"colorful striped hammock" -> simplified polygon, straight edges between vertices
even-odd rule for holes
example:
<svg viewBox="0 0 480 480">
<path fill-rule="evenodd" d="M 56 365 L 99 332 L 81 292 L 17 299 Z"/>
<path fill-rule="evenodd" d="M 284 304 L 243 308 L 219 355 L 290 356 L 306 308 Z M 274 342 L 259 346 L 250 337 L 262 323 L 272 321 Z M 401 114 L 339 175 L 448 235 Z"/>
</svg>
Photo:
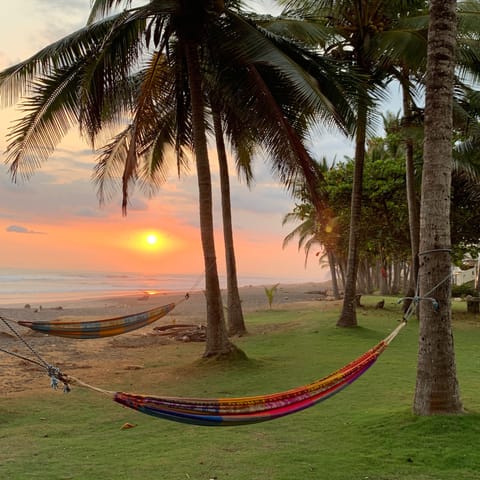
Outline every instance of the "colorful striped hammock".
<svg viewBox="0 0 480 480">
<path fill-rule="evenodd" d="M 120 392 L 102 392 L 112 394 L 115 401 L 125 406 L 149 415 L 182 423 L 206 426 L 230 426 L 256 423 L 276 419 L 308 408 L 330 397 L 339 392 L 357 379 L 371 367 L 404 325 L 407 323 L 403 321 L 391 334 L 374 347 L 342 368 L 327 376 L 310 384 L 275 394 L 247 397 L 210 399 L 202 398 L 159 397 Z"/>
<path fill-rule="evenodd" d="M 57 336 L 78 339 L 93 339 L 119 335 L 141 328 L 154 322 L 163 317 L 173 310 L 180 302 L 176 302 L 154 308 L 150 310 L 139 313 L 106 319 L 79 322 L 71 321 L 63 321 L 55 320 L 46 322 L 44 321 L 17 321 L 18 324 L 36 331 L 47 334 Z"/>
</svg>

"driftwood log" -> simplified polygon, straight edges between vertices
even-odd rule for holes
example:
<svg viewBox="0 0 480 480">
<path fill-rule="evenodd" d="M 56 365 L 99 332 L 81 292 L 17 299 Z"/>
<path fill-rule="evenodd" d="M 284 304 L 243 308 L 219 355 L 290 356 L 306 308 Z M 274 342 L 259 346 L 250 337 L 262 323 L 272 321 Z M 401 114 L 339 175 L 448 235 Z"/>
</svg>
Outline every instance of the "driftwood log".
<svg viewBox="0 0 480 480">
<path fill-rule="evenodd" d="M 186 342 L 202 342 L 206 340 L 206 328 L 204 325 L 188 324 L 171 324 L 169 325 L 164 325 L 158 326 L 153 329 L 156 335 L 169 337 L 174 340 Z"/>
</svg>

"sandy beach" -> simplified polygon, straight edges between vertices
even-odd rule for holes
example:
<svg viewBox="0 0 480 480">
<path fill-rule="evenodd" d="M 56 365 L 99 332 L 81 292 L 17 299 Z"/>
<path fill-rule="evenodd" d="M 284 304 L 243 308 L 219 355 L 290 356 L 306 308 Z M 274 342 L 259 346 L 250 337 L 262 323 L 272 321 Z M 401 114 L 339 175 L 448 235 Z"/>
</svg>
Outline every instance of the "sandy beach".
<svg viewBox="0 0 480 480">
<path fill-rule="evenodd" d="M 157 327 L 184 324 L 192 326 L 191 331 L 206 323 L 205 295 L 201 290 L 190 293 L 186 301 L 184 292 L 151 295 L 141 294 L 69 301 L 61 303 L 28 304 L 18 308 L 0 308 L 0 316 L 10 320 L 13 327 L 45 360 L 66 372 L 79 377 L 87 375 L 89 379 L 98 375 L 97 368 L 104 375 L 119 369 L 133 370 L 142 368 L 149 349 L 164 345 L 181 344 L 176 334 L 167 335 L 168 331 L 159 331 Z M 55 337 L 35 332 L 27 328 L 17 325 L 14 321 L 23 320 L 31 321 L 64 320 L 77 321 L 110 318 L 144 311 L 173 302 L 179 303 L 172 312 L 153 324 L 138 330 L 119 336 L 88 340 L 78 340 Z M 18 394 L 39 388 L 44 389 L 48 380 L 39 368 L 26 361 L 0 351 L 0 395 Z M 310 282 L 299 284 L 280 284 L 274 296 L 272 308 L 288 309 L 308 306 L 312 302 L 318 304 L 320 300 L 330 300 L 323 293 L 329 289 L 329 282 Z M 244 312 L 270 309 L 264 286 L 247 286 L 239 289 Z M 4 323 L 0 321 L 0 348 L 28 357 L 33 355 Z"/>
<path fill-rule="evenodd" d="M 191 292 L 182 292 L 162 293 L 150 295 L 141 293 L 126 295 L 109 296 L 98 298 L 55 302 L 31 303 L 27 300 L 24 306 L 12 308 L 0 306 L 0 316 L 16 320 L 28 320 L 45 321 L 55 319 L 83 320 L 87 317 L 112 317 L 141 311 L 172 302 L 181 302 L 169 316 L 168 321 L 175 317 L 187 318 L 193 321 L 202 323 L 205 319 L 206 309 L 204 292 L 198 290 Z M 331 293 L 329 282 L 307 282 L 299 284 L 279 284 L 273 298 L 273 306 L 284 306 L 292 303 L 322 299 L 326 297 L 319 292 Z M 240 288 L 240 295 L 244 311 L 248 311 L 269 308 L 265 287 L 271 288 L 272 284 L 264 286 L 246 286 Z M 226 291 L 222 290 L 223 299 L 226 303 Z M 183 300 L 186 293 L 190 294 L 188 300 Z M 0 331 L 4 331 L 4 327 L 0 327 Z"/>
</svg>

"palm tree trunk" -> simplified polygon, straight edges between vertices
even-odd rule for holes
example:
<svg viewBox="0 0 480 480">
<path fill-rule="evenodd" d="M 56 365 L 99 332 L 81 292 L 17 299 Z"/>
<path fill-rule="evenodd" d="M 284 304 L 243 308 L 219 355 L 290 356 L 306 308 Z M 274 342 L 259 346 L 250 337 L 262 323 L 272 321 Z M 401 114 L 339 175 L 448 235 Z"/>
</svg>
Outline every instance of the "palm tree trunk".
<svg viewBox="0 0 480 480">
<path fill-rule="evenodd" d="M 456 33 L 456 0 L 431 0 L 427 60 L 424 157 L 420 219 L 420 265 L 419 274 L 420 297 L 431 297 L 435 299 L 435 303 L 424 298 L 420 303 L 420 318 L 419 347 L 416 386 L 413 410 L 417 415 L 452 414 L 462 413 L 462 408 L 456 371 L 453 336 L 451 322 L 451 274 L 450 201 L 452 161 L 452 103 L 455 59 Z"/>
<path fill-rule="evenodd" d="M 345 263 L 346 263 L 344 258 L 343 257 L 339 263 L 338 261 L 338 266 L 341 280 L 342 290 L 342 296 L 344 295 L 345 287 Z"/>
<path fill-rule="evenodd" d="M 380 271 L 379 280 L 380 290 L 380 294 L 385 296 L 389 294 L 388 275 L 387 271 L 388 269 L 388 265 L 387 265 L 385 260 L 382 260 L 380 264 Z"/>
<path fill-rule="evenodd" d="M 331 276 L 333 296 L 337 301 L 340 297 L 337 275 L 336 267 L 335 254 L 330 249 L 326 249 L 329 265 Z"/>
<path fill-rule="evenodd" d="M 418 251 L 419 253 L 419 232 L 420 228 L 419 211 L 419 204 L 415 187 L 414 150 L 413 141 L 410 135 L 410 128 L 412 127 L 411 116 L 412 115 L 410 98 L 407 86 L 402 84 L 403 99 L 404 125 L 407 133 L 406 142 L 406 181 L 407 197 L 411 250 L 411 272 L 409 288 L 407 293 L 407 297 L 414 297 L 417 287 L 419 264 Z M 411 300 L 405 300 L 403 308 L 405 312 L 408 308 Z M 404 80 L 408 79 L 408 73 L 404 73 Z"/>
<path fill-rule="evenodd" d="M 360 293 L 361 294 L 366 294 L 367 292 L 367 281 L 366 266 L 364 261 L 359 261 L 358 271 L 357 273 L 356 292 Z"/>
<path fill-rule="evenodd" d="M 221 356 L 229 356 L 237 349 L 228 339 L 223 313 L 223 308 L 217 268 L 214 238 L 212 189 L 205 128 L 204 103 L 202 92 L 198 53 L 195 45 L 187 42 L 185 48 L 185 53 L 188 71 L 188 77 L 192 108 L 192 125 L 199 192 L 201 238 L 203 250 L 205 270 L 207 317 L 207 337 L 204 357 Z"/>
<path fill-rule="evenodd" d="M 394 295 L 398 294 L 400 290 L 401 264 L 399 261 L 393 261 L 392 267 L 393 269 L 393 277 L 392 281 L 391 294 L 395 294 Z"/>
<path fill-rule="evenodd" d="M 247 331 L 245 325 L 238 286 L 233 234 L 230 195 L 230 187 L 228 165 L 223 133 L 220 116 L 213 102 L 212 103 L 212 112 L 216 142 L 219 165 L 222 205 L 223 226 L 226 261 L 227 281 L 227 313 L 228 335 L 244 335 Z"/>
<path fill-rule="evenodd" d="M 403 265 L 403 274 L 402 291 L 404 296 L 408 294 L 411 277 L 411 263 L 404 260 Z"/>
<path fill-rule="evenodd" d="M 364 99 L 360 98 L 358 103 L 357 126 L 355 145 L 355 157 L 354 174 L 351 201 L 351 208 L 347 270 L 345 285 L 345 290 L 341 315 L 337 322 L 337 326 L 346 327 L 350 327 L 357 326 L 356 312 L 355 305 L 357 272 L 358 270 L 358 252 L 359 232 L 361 216 L 361 204 L 363 177 L 365 154 L 365 145 L 368 109 Z"/>
</svg>

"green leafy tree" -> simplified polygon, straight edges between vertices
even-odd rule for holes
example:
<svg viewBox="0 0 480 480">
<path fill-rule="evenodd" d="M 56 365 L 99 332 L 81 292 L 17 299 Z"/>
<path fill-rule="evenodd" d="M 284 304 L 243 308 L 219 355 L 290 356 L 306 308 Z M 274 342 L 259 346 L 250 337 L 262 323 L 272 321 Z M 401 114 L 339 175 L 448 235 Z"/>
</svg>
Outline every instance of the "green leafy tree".
<svg viewBox="0 0 480 480">
<path fill-rule="evenodd" d="M 364 183 L 362 203 L 364 204 L 359 232 L 359 256 L 362 267 L 364 278 L 358 277 L 359 284 L 364 283 L 360 291 L 364 293 L 371 290 L 368 279 L 376 270 L 378 264 L 384 267 L 393 266 L 405 262 L 409 255 L 408 212 L 405 194 L 405 171 L 403 159 L 391 155 L 383 148 L 388 142 L 384 139 L 377 138 L 371 141 L 366 156 L 364 175 Z M 327 174 L 326 181 L 331 207 L 335 211 L 340 235 L 337 249 L 346 252 L 348 248 L 345 232 L 349 229 L 350 201 L 350 195 L 353 179 L 354 161 L 350 159 L 346 162 L 340 163 Z"/>
</svg>

